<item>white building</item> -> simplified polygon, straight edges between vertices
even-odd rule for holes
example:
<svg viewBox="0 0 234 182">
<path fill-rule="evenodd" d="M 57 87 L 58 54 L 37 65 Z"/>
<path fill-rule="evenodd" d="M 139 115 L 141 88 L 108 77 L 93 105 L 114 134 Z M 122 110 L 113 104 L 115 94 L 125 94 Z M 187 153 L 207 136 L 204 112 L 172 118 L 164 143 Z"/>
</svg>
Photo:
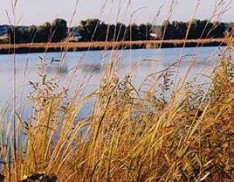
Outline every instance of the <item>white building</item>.
<svg viewBox="0 0 234 182">
<path fill-rule="evenodd" d="M 68 37 L 68 41 L 71 42 L 76 42 L 81 41 L 79 40 L 83 37 L 80 35 L 79 28 L 77 27 L 73 27 L 69 29 Z"/>
</svg>

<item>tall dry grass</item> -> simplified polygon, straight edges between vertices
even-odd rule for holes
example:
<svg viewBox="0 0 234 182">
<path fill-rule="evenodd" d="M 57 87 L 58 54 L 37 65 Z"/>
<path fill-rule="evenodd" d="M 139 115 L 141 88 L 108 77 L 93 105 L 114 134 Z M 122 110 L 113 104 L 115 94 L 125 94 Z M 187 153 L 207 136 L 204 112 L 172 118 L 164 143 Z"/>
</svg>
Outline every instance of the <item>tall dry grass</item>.
<svg viewBox="0 0 234 182">
<path fill-rule="evenodd" d="M 60 181 L 233 181 L 234 157 L 234 138 L 233 134 L 234 130 L 233 118 L 234 108 L 234 64 L 227 52 L 220 58 L 220 62 L 211 77 L 211 84 L 208 90 L 203 90 L 203 86 L 194 86 L 194 84 L 186 84 L 176 88 L 171 86 L 170 74 L 165 71 L 158 77 L 158 81 L 162 80 L 163 87 L 158 87 L 158 83 L 152 81 L 147 89 L 143 93 L 133 85 L 130 75 L 120 79 L 116 74 L 116 69 L 114 61 L 107 67 L 100 82 L 99 87 L 95 92 L 83 95 L 81 87 L 77 87 L 71 98 L 67 98 L 67 89 L 60 87 L 56 80 L 47 79 L 44 66 L 39 67 L 39 73 L 42 80 L 38 83 L 30 83 L 34 90 L 29 99 L 31 105 L 34 109 L 33 117 L 24 122 L 18 114 L 19 126 L 17 136 L 17 161 L 13 156 L 14 145 L 10 142 L 1 148 L 4 175 L 11 181 L 15 179 L 21 179 L 25 175 L 36 173 L 44 173 L 50 175 L 56 175 Z M 76 117 L 87 102 L 95 98 L 92 114 L 80 120 Z M 2 125 L 1 130 L 2 142 L 10 133 L 10 129 Z M 169 97 L 158 94 L 158 90 L 163 93 L 169 89 L 174 89 Z"/>
<path fill-rule="evenodd" d="M 232 48 L 233 41 L 231 37 L 227 42 L 229 46 L 222 56 L 218 65 L 210 77 L 211 83 L 207 90 L 202 85 L 186 84 L 186 77 L 181 84 L 175 85 L 167 70 L 163 71 L 156 80 L 151 82 L 144 92 L 131 82 L 131 74 L 121 78 L 117 74 L 116 59 L 110 60 L 110 64 L 105 68 L 98 87 L 95 91 L 84 95 L 82 91 L 83 83 L 79 84 L 70 98 L 67 97 L 69 89 L 62 86 L 57 79 L 48 79 L 45 65 L 41 64 L 39 69 L 40 83 L 29 82 L 33 90 L 29 98 L 29 106 L 33 107 L 33 116 L 25 121 L 14 106 L 14 124 L 9 124 L 12 119 L 8 117 L 7 108 L 1 113 L 2 121 L 0 129 L 1 155 L 1 170 L 7 181 L 17 181 L 29 174 L 44 173 L 52 178 L 56 176 L 59 181 L 234 181 L 234 175 L 234 114 L 234 70 L 233 59 L 229 52 Z M 81 119 L 76 117 L 90 100 L 94 101 L 91 115 Z M 172 2 L 168 20 L 171 16 L 175 1 Z M 164 95 L 167 91 L 171 93 L 168 97 Z M 159 82 L 163 84 L 159 88 Z"/>
</svg>

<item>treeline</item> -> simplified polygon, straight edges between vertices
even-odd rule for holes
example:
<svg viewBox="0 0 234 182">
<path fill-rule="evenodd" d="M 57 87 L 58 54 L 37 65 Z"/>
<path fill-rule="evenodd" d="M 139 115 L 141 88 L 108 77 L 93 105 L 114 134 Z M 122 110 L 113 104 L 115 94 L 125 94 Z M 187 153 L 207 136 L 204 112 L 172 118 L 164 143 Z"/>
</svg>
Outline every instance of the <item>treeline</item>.
<svg viewBox="0 0 234 182">
<path fill-rule="evenodd" d="M 65 20 L 61 19 L 55 19 L 52 23 L 46 22 L 45 24 L 38 26 L 32 25 L 34 26 L 24 27 L 21 26 L 10 29 L 9 34 L 11 43 L 15 42 L 17 43 L 36 42 L 34 43 L 43 42 L 58 42 L 66 40 L 66 38 L 70 36 L 75 36 L 72 34 L 77 34 L 77 32 L 72 32 L 77 29 L 79 34 L 81 38 L 79 41 L 110 41 L 133 40 L 150 40 L 150 34 L 152 29 L 152 25 L 148 24 L 137 25 L 135 24 L 127 26 L 122 23 L 117 23 L 116 25 L 112 24 L 106 24 L 97 19 L 89 19 L 82 21 L 78 27 L 74 27 L 69 29 Z"/>
<path fill-rule="evenodd" d="M 80 26 L 68 29 L 66 20 L 60 19 L 56 19 L 51 23 L 47 22 L 42 25 L 38 26 L 22 26 L 14 27 L 9 29 L 9 42 L 23 43 L 34 42 L 36 43 L 41 42 L 58 42 L 69 40 L 69 37 L 74 36 L 80 35 L 79 41 L 85 41 L 83 42 L 94 41 L 125 41 L 132 40 L 134 41 L 139 40 L 162 39 L 183 39 L 218 38 L 223 38 L 226 34 L 232 30 L 231 24 L 220 22 L 211 22 L 207 20 L 194 20 L 191 22 L 184 22 L 172 21 L 174 22 L 164 21 L 161 26 L 155 26 L 151 24 L 147 24 L 135 25 L 137 24 L 126 25 L 122 23 L 112 24 L 107 24 L 103 22 L 98 19 L 88 19 L 80 22 Z"/>
<path fill-rule="evenodd" d="M 90 19 L 82 21 L 81 22 L 79 28 L 81 37 L 82 37 L 81 41 L 117 41 L 138 40 L 148 40 L 150 39 L 150 35 L 152 31 L 152 27 L 154 27 L 150 24 L 144 24 L 138 25 L 134 24 L 126 26 L 126 25 L 122 23 L 112 24 L 107 24 L 97 19 Z"/>
<path fill-rule="evenodd" d="M 109 41 L 132 40 L 139 40 L 160 39 L 158 40 L 167 39 L 183 39 L 188 38 L 186 39 L 222 38 L 229 32 L 231 31 L 231 27 L 228 23 L 218 22 L 213 22 L 206 20 L 202 20 L 204 21 L 194 19 L 192 22 L 164 21 L 162 26 L 157 26 L 150 24 L 144 24 L 138 25 L 134 24 L 127 26 L 121 23 L 117 23 L 116 25 L 111 24 L 111 25 L 106 24 L 97 19 L 93 19 L 89 20 L 81 21 L 80 32 L 83 38 L 81 39 L 84 41 L 105 41 L 105 40 Z"/>
<path fill-rule="evenodd" d="M 223 38 L 228 31 L 230 31 L 230 29 L 229 24 L 221 22 L 211 22 L 207 20 L 202 20 L 204 21 L 194 19 L 192 22 L 184 22 L 172 21 L 174 22 L 164 21 L 164 22 L 162 26 L 162 33 L 161 37 L 164 37 L 164 39 L 186 39 L 184 38 L 191 39 L 195 39 L 214 38 Z"/>
<path fill-rule="evenodd" d="M 9 40 L 12 44 L 14 42 L 17 43 L 26 43 L 33 42 L 37 43 L 44 42 L 59 42 L 64 40 L 67 36 L 68 29 L 66 20 L 60 19 L 56 19 L 51 23 L 47 22 L 42 25 L 38 26 L 33 25 L 31 26 L 20 26 L 12 27 L 9 31 Z"/>
</svg>

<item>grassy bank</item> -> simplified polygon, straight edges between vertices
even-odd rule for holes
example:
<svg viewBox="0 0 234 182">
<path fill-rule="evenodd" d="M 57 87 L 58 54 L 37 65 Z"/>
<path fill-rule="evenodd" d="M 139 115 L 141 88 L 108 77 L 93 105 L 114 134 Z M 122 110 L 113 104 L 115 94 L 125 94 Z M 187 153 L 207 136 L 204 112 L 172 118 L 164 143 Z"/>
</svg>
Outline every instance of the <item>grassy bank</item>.
<svg viewBox="0 0 234 182">
<path fill-rule="evenodd" d="M 11 44 L 0 44 L 0 54 L 3 54 L 14 53 L 14 49 L 16 53 L 42 52 L 46 52 L 69 51 L 91 50 L 95 50 L 128 49 L 146 48 L 171 47 L 186 47 L 209 46 L 213 46 L 226 45 L 223 39 L 193 39 L 189 40 L 162 40 L 140 41 L 127 41 L 121 42 L 123 41 L 117 42 L 80 42 L 74 43 L 70 42 L 58 43 L 33 43 L 15 44 L 17 45 Z"/>
<path fill-rule="evenodd" d="M 147 89 L 142 90 L 134 85 L 131 80 L 131 75 L 126 75 L 123 79 L 117 76 L 116 58 L 112 58 L 109 65 L 105 69 L 97 90 L 91 93 L 83 94 L 82 89 L 85 83 L 80 83 L 70 98 L 67 98 L 68 89 L 55 80 L 48 80 L 45 72 L 45 66 L 41 65 L 39 71 L 41 82 L 29 84 L 33 89 L 27 103 L 34 108 L 33 116 L 26 120 L 22 119 L 21 115 L 17 113 L 16 140 L 14 138 L 6 112 L 2 112 L 1 139 L 1 167 L 3 175 L 10 181 L 16 181 L 22 179 L 24 175 L 43 173 L 57 178 L 61 181 L 173 181 L 219 181 L 230 182 L 234 180 L 234 93 L 234 68 L 233 61 L 227 49 L 210 78 L 211 83 L 208 89 L 204 89 L 203 85 L 186 82 L 186 77 L 176 85 L 172 84 L 174 80 L 170 76 L 170 72 L 164 71 L 158 74 L 157 78 L 147 82 Z M 80 113 L 84 105 L 94 98 L 93 112 L 85 118 L 78 120 L 76 116 Z M 170 95 L 166 96 L 168 90 L 172 91 Z"/>
</svg>

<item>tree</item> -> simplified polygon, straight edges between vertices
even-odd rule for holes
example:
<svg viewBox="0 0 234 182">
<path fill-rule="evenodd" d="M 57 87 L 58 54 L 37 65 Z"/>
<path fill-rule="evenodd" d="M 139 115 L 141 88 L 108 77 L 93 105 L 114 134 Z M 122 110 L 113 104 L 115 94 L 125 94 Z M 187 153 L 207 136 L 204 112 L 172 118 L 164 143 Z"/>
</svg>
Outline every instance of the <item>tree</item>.
<svg viewBox="0 0 234 182">
<path fill-rule="evenodd" d="M 99 27 L 100 21 L 99 19 L 88 19 L 86 20 L 81 21 L 80 25 L 79 29 L 80 27 L 80 33 L 82 37 L 82 40 L 85 41 L 93 41 L 93 40 L 95 37 L 96 32 L 98 25 Z"/>
<path fill-rule="evenodd" d="M 211 33 L 211 37 L 216 38 L 223 38 L 225 35 L 227 29 L 227 25 L 226 27 L 225 23 L 219 22 L 215 21 L 217 22 L 213 22 L 213 29 Z"/>
<path fill-rule="evenodd" d="M 28 29 L 27 27 L 12 27 L 9 31 L 10 42 L 13 43 L 25 43 L 29 42 Z"/>
<path fill-rule="evenodd" d="M 54 42 L 59 42 L 63 40 L 67 37 L 68 28 L 67 26 L 67 22 L 63 19 L 58 18 L 54 20 L 51 25 L 52 35 L 51 41 Z"/>
<path fill-rule="evenodd" d="M 126 31 L 126 26 L 122 23 L 118 23 L 115 25 L 113 25 L 114 28 L 113 41 L 120 41 L 125 39 Z"/>
<path fill-rule="evenodd" d="M 173 39 L 173 35 L 174 31 L 173 33 L 173 27 L 171 23 L 169 22 L 171 21 L 164 21 L 162 27 L 162 31 L 164 35 L 163 34 L 164 37 L 162 38 L 166 40 L 167 39 Z"/>
<path fill-rule="evenodd" d="M 93 36 L 93 40 L 96 41 L 104 41 L 106 40 L 107 30 L 107 25 L 105 23 L 101 22 L 99 22 L 96 26 L 96 30 L 94 30 Z"/>
<path fill-rule="evenodd" d="M 139 26 L 139 40 L 149 40 L 150 38 L 150 34 L 152 29 L 152 25 L 148 24 L 142 24 L 140 25 Z"/>
<path fill-rule="evenodd" d="M 34 25 L 33 25 L 29 27 L 28 30 L 28 36 L 29 42 L 35 42 L 35 38 L 37 33 L 37 27 Z"/>
</svg>

